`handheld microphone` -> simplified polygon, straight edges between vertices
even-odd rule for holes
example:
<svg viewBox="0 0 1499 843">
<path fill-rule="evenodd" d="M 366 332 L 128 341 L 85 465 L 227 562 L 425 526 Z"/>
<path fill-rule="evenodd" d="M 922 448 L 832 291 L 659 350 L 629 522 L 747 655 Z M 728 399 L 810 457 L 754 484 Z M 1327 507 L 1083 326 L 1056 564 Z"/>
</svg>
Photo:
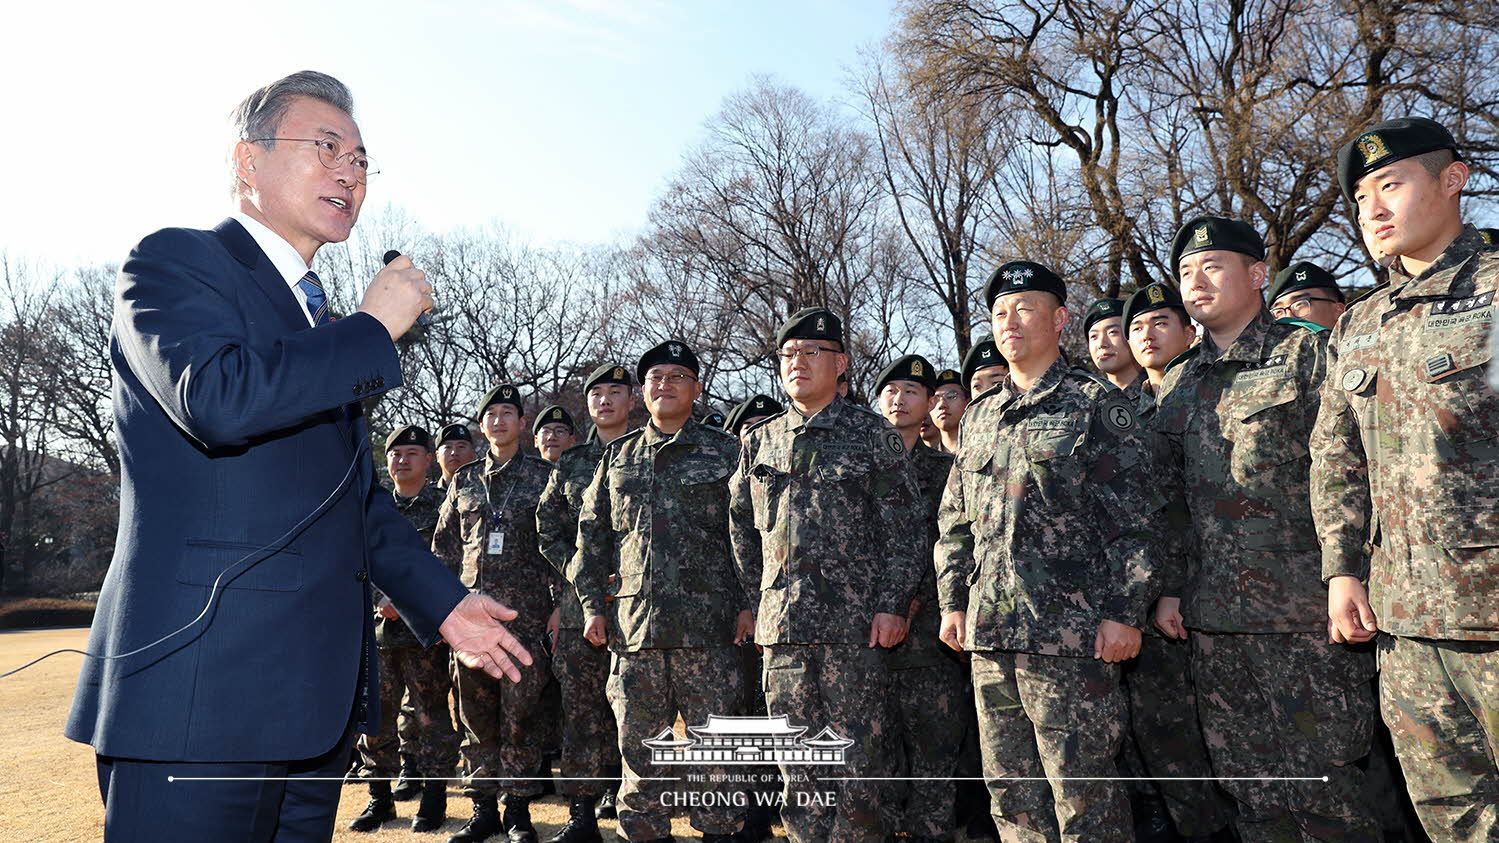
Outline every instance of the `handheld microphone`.
<svg viewBox="0 0 1499 843">
<path fill-rule="evenodd" d="M 392 249 L 387 251 L 383 256 L 383 260 L 386 265 L 390 264 L 395 259 L 402 254 L 397 250 Z M 420 327 L 425 328 L 430 324 L 430 313 L 424 312 L 418 316 L 416 324 Z"/>
</svg>

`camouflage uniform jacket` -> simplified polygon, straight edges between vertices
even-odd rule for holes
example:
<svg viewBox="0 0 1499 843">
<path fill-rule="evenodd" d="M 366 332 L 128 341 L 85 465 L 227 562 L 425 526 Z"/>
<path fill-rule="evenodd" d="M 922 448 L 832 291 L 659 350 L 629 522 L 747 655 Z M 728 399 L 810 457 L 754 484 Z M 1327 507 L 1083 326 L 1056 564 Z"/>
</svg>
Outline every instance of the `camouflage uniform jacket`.
<svg viewBox="0 0 1499 843">
<path fill-rule="evenodd" d="M 538 547 L 535 514 L 539 499 L 552 471 L 552 465 L 539 457 L 518 453 L 502 465 L 496 465 L 491 452 L 455 472 L 440 512 L 433 540 L 433 553 L 458 570 L 462 583 L 474 591 L 483 592 L 520 613 L 508 626 L 528 646 L 538 645 L 553 607 L 551 594 L 558 575 L 543 558 Z M 503 546 L 499 554 L 487 553 L 490 533 L 503 532 Z"/>
<path fill-rule="evenodd" d="M 1098 625 L 1106 619 L 1140 628 L 1158 591 L 1153 553 L 1155 514 L 1164 507 L 1153 477 L 1159 458 L 1125 396 L 1084 369 L 1073 368 L 1064 356 L 1059 358 L 1027 392 L 1017 392 L 1008 377 L 1000 389 L 987 391 L 969 406 L 960 426 L 958 452 L 941 504 L 935 563 L 942 612 L 966 611 L 966 642 L 969 650 L 1001 650 L 1091 658 Z"/>
<path fill-rule="evenodd" d="M 581 601 L 585 618 L 607 616 L 611 649 L 624 652 L 664 648 L 725 646 L 732 643 L 737 613 L 752 607 L 735 573 L 728 535 L 728 481 L 738 462 L 739 444 L 733 435 L 690 419 L 677 433 L 667 436 L 650 423 L 609 443 L 585 494 L 579 517 L 578 548 L 568 572 Z M 611 592 L 608 581 L 616 573 L 618 580 Z M 616 598 L 606 604 L 606 593 Z"/>
<path fill-rule="evenodd" d="M 1274 321 L 1263 307 L 1227 350 L 1218 349 L 1209 335 L 1165 376 L 1156 426 L 1170 447 L 1171 474 L 1167 495 L 1188 511 L 1174 513 L 1173 520 L 1193 525 L 1188 550 L 1196 569 L 1181 588 L 1182 614 L 1188 626 L 1215 632 L 1262 633 L 1308 632 L 1326 629 L 1326 591 L 1320 579 L 1319 553 L 1309 506 L 1309 440 L 1325 372 L 1327 330 L 1321 326 L 1290 319 Z"/>
<path fill-rule="evenodd" d="M 956 654 L 939 639 L 941 616 L 937 602 L 935 570 L 924 563 L 922 579 L 917 594 L 918 614 L 912 619 L 906 640 L 891 650 L 889 665 L 891 669 L 908 669 L 946 663 Z M 934 449 L 918 439 L 909 456 L 922 500 L 923 525 L 926 531 L 923 560 L 929 557 L 937 539 L 937 514 L 943 492 L 953 465 L 953 456 Z"/>
<path fill-rule="evenodd" d="M 1168 495 L 1165 528 L 1155 530 L 1158 542 L 1157 560 L 1161 594 L 1169 596 L 1180 596 L 1189 578 L 1196 573 L 1190 553 L 1191 522 L 1179 481 L 1167 484 L 1163 493 Z M 1121 391 L 1134 407 L 1137 420 L 1150 435 L 1161 454 L 1161 465 L 1169 465 L 1170 445 L 1158 429 L 1158 397 L 1156 388 L 1151 385 L 1147 375 L 1143 374 Z M 1167 469 L 1168 476 L 1180 477 Z"/>
<path fill-rule="evenodd" d="M 424 541 L 430 544 L 438 519 L 438 514 L 445 495 L 433 482 L 426 482 L 413 498 L 404 498 L 391 490 L 392 498 L 396 508 L 410 521 Z M 419 643 L 403 620 L 382 618 L 377 611 L 375 622 L 375 635 L 377 647 L 420 647 Z M 377 589 L 373 589 L 374 601 L 377 606 L 385 596 Z"/>
<path fill-rule="evenodd" d="M 542 555 L 562 577 L 577 550 L 577 523 L 584 492 L 592 480 L 606 445 L 595 437 L 563 451 L 541 498 L 536 514 L 537 528 Z M 560 629 L 581 630 L 584 624 L 581 605 L 571 585 L 563 580 L 554 600 L 560 607 Z"/>
<path fill-rule="evenodd" d="M 1494 367 L 1487 337 L 1494 320 L 1499 273 L 1499 253 L 1486 246 L 1477 230 L 1468 226 L 1427 271 L 1414 278 L 1392 268 L 1391 282 L 1350 307 L 1331 336 L 1326 384 L 1312 442 L 1312 505 L 1322 546 L 1321 576 L 1353 575 L 1367 581 L 1380 630 L 1400 635 L 1442 639 L 1499 640 L 1499 398 L 1484 385 L 1485 369 Z"/>
<path fill-rule="evenodd" d="M 736 565 L 747 592 L 758 597 L 756 641 L 761 644 L 866 644 L 875 613 L 905 615 L 917 590 L 925 564 L 928 535 L 917 483 L 900 436 L 880 415 L 839 398 L 809 419 L 790 408 L 746 430 L 740 464 L 731 481 L 730 526 Z"/>
</svg>

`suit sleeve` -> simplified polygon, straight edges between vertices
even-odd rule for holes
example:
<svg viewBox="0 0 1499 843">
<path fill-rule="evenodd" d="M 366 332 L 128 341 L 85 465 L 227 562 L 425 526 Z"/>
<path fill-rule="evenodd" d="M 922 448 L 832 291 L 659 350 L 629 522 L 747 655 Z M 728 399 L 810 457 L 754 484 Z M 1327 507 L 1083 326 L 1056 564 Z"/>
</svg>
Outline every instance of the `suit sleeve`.
<svg viewBox="0 0 1499 843">
<path fill-rule="evenodd" d="M 255 437 L 293 426 L 314 415 L 398 387 L 403 381 L 398 356 L 385 328 L 369 314 L 357 313 L 318 328 L 291 331 L 273 340 L 251 340 L 241 309 L 226 288 L 225 261 L 233 262 L 203 238 L 182 230 L 166 230 L 149 236 L 138 245 L 121 269 L 113 327 L 123 356 L 150 394 L 177 426 L 208 449 L 242 445 Z"/>
<path fill-rule="evenodd" d="M 389 598 L 423 646 L 431 646 L 438 638 L 438 629 L 457 604 L 468 593 L 453 573 L 425 546 L 421 536 L 409 521 L 396 509 L 389 492 L 373 480 L 366 496 L 366 519 L 371 579 Z"/>
<path fill-rule="evenodd" d="M 606 607 L 606 591 L 608 578 L 616 569 L 614 533 L 612 527 L 612 513 L 608 477 L 610 455 L 607 451 L 604 458 L 600 460 L 591 482 L 584 494 L 578 520 L 577 547 L 567 572 L 567 579 L 572 582 L 581 602 L 585 619 L 603 615 Z"/>
<path fill-rule="evenodd" d="M 1357 418 L 1345 392 L 1338 387 L 1339 378 L 1335 375 L 1322 382 L 1320 404 L 1310 438 L 1311 465 L 1310 486 L 1311 509 L 1322 551 L 1322 577 L 1324 581 L 1336 576 L 1353 576 L 1367 581 L 1370 569 L 1364 549 L 1368 541 L 1372 506 L 1368 482 L 1368 465 Z M 1333 373 L 1339 372 L 1336 343 L 1347 320 L 1343 319 L 1335 331 L 1327 353 L 1327 369 Z M 1385 377 L 1388 373 L 1380 372 L 1375 377 Z"/>
</svg>

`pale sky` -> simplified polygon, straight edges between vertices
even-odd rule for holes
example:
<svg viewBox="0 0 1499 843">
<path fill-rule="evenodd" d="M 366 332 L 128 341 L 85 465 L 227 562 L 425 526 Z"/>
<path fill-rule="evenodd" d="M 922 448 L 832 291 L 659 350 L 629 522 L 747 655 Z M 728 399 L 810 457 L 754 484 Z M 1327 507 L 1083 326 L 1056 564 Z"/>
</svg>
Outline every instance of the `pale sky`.
<svg viewBox="0 0 1499 843">
<path fill-rule="evenodd" d="M 431 231 L 497 222 L 533 242 L 604 242 L 636 233 L 656 196 L 725 96 L 746 86 L 752 74 L 769 73 L 818 97 L 848 99 L 843 83 L 861 48 L 882 39 L 891 25 L 890 0 L 523 0 L 335 3 L 276 0 L 236 5 L 156 0 L 72 3 L 43 0 L 11 4 L 0 18 L 6 36 L 0 50 L 5 123 L 0 140 L 0 250 L 61 265 L 122 259 L 141 237 L 164 226 L 210 227 L 228 214 L 228 112 L 251 90 L 294 70 L 316 68 L 350 85 L 363 138 L 383 173 L 372 181 L 365 212 L 396 204 Z"/>
</svg>

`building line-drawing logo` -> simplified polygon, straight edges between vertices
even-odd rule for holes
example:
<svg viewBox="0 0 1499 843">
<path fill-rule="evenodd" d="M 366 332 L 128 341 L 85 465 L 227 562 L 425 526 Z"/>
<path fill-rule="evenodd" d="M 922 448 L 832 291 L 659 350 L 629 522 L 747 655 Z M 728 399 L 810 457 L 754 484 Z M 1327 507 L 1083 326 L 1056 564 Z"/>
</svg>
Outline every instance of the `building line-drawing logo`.
<svg viewBox="0 0 1499 843">
<path fill-rule="evenodd" d="M 841 765 L 845 763 L 845 751 L 854 742 L 840 736 L 827 726 L 811 738 L 803 738 L 806 728 L 789 725 L 788 716 L 729 716 L 709 715 L 707 724 L 687 727 L 692 738 L 680 738 L 669 728 L 641 743 L 652 750 L 652 763 L 669 765 L 692 764 L 764 764 L 781 763 L 819 765 Z"/>
</svg>

